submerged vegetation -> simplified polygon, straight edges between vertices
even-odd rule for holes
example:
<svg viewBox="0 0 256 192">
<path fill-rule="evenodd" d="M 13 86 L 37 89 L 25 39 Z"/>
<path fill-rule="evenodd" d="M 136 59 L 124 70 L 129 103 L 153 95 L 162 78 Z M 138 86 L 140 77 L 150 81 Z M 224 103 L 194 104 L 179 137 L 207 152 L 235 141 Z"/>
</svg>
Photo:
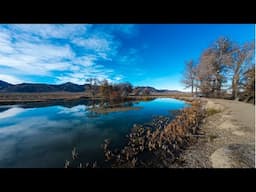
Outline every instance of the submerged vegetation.
<svg viewBox="0 0 256 192">
<path fill-rule="evenodd" d="M 72 161 L 66 161 L 65 167 L 102 167 L 123 168 L 146 167 L 167 167 L 176 160 L 183 150 L 193 142 L 198 134 L 200 124 L 205 116 L 205 112 L 200 101 L 196 100 L 191 102 L 191 106 L 180 111 L 179 115 L 171 121 L 169 117 L 160 117 L 153 120 L 150 124 L 136 125 L 132 128 L 131 133 L 127 136 L 128 140 L 125 146 L 120 149 L 111 150 L 111 143 L 109 139 L 104 140 L 103 148 L 105 159 L 104 165 L 99 165 L 95 162 L 83 163 L 77 158 L 72 155 Z"/>
</svg>

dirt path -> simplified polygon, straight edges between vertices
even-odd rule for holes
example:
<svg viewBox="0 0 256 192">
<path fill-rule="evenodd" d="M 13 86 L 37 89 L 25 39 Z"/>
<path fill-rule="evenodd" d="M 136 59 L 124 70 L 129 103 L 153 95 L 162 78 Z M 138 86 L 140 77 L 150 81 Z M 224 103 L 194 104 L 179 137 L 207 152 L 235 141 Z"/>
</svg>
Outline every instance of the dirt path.
<svg viewBox="0 0 256 192">
<path fill-rule="evenodd" d="M 235 101 L 216 99 L 208 99 L 207 101 L 206 108 L 221 110 L 222 111 L 206 118 L 205 122 L 202 127 L 201 132 L 204 134 L 199 138 L 197 143 L 185 151 L 181 157 L 179 162 L 183 162 L 177 167 L 202 168 L 244 168 L 255 167 L 255 106 L 251 104 Z"/>
</svg>

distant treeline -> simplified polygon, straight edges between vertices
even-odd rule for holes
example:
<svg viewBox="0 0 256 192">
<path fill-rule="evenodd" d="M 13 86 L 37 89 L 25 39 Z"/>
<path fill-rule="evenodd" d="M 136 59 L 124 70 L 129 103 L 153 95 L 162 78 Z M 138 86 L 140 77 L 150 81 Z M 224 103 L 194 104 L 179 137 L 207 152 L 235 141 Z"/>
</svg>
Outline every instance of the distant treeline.
<svg viewBox="0 0 256 192">
<path fill-rule="evenodd" d="M 145 86 L 135 87 L 130 83 L 129 82 L 115 83 L 111 83 L 107 80 L 106 79 L 102 80 L 98 80 L 97 78 L 91 78 L 87 79 L 87 83 L 88 82 L 86 90 L 92 98 L 96 97 L 100 97 L 107 100 L 114 101 L 120 101 L 128 99 L 128 96 L 145 96 L 144 99 L 148 99 L 148 96 L 151 95 L 164 94 L 168 94 L 172 93 L 173 94 L 182 93 L 182 92 L 175 90 L 159 90 L 149 86 Z M 134 100 L 137 97 L 133 97 Z"/>
<path fill-rule="evenodd" d="M 247 42 L 242 45 L 240 45 L 226 37 L 220 37 L 211 45 L 202 52 L 200 59 L 196 62 L 193 60 L 186 62 L 186 67 L 183 78 L 182 82 L 185 84 L 186 88 L 191 88 L 192 95 L 195 92 L 207 97 L 222 97 L 227 93 L 231 94 L 231 99 L 243 98 L 243 100 L 255 102 L 255 55 L 254 48 L 255 50 L 255 45 L 254 41 L 250 42 Z"/>
<path fill-rule="evenodd" d="M 125 100 L 129 94 L 133 91 L 132 85 L 129 83 L 128 82 L 126 83 L 112 84 L 108 82 L 109 81 L 105 79 L 101 81 L 95 78 L 91 78 L 86 81 L 89 83 L 87 92 L 88 90 L 89 92 L 91 97 L 99 96 L 107 100 L 116 101 Z"/>
</svg>

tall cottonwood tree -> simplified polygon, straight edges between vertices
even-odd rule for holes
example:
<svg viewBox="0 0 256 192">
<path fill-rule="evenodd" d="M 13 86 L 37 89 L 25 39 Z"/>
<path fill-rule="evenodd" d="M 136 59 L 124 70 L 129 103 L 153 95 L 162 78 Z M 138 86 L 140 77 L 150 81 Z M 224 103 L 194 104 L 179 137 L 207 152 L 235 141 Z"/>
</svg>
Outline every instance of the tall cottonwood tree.
<svg viewBox="0 0 256 192">
<path fill-rule="evenodd" d="M 227 75 L 228 69 L 231 64 L 230 59 L 230 54 L 234 51 L 233 48 L 233 42 L 226 37 L 220 37 L 213 45 L 210 49 L 211 49 L 212 53 L 215 57 L 215 58 L 212 63 L 214 81 L 213 84 L 214 88 L 214 92 L 216 96 L 220 96 L 221 90 L 223 84 L 227 79 Z"/>
<path fill-rule="evenodd" d="M 199 64 L 197 68 L 197 77 L 199 84 L 198 82 L 198 86 L 200 90 L 200 92 L 204 93 L 207 96 L 211 95 L 213 92 L 214 91 L 213 86 L 213 79 L 214 81 L 213 74 L 214 70 L 212 64 L 215 58 L 216 57 L 212 54 L 211 50 L 207 49 L 202 53 Z"/>
<path fill-rule="evenodd" d="M 183 76 L 182 82 L 185 86 L 185 88 L 190 88 L 191 86 L 191 92 L 193 95 L 194 91 L 196 76 L 196 66 L 194 61 L 193 60 L 189 60 L 191 61 L 186 62 L 185 72 Z"/>
<path fill-rule="evenodd" d="M 232 85 L 232 95 L 233 99 L 236 99 L 238 97 L 239 89 L 241 82 L 241 78 L 242 80 L 245 70 L 247 70 L 252 65 L 254 53 L 254 46 L 255 48 L 254 42 L 250 42 L 252 43 L 245 43 L 244 45 L 240 47 L 237 45 L 235 46 L 234 51 L 230 56 L 231 62 L 232 63 L 231 65 Z"/>
<path fill-rule="evenodd" d="M 198 78 L 200 83 L 199 85 L 200 91 L 206 94 L 219 97 L 221 93 L 221 89 L 224 83 L 227 79 L 227 75 L 228 69 L 231 64 L 230 59 L 230 55 L 233 51 L 233 44 L 228 38 L 222 37 L 216 41 L 208 48 L 203 52 L 201 56 L 200 61 L 198 68 Z"/>
</svg>

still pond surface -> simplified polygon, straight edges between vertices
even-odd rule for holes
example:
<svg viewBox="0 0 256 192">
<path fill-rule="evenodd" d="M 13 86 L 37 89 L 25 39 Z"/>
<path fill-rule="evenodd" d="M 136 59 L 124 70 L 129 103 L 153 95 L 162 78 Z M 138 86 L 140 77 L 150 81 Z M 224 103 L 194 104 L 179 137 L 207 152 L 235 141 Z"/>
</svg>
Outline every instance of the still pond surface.
<svg viewBox="0 0 256 192">
<path fill-rule="evenodd" d="M 129 133 L 133 125 L 143 123 L 150 122 L 156 116 L 170 116 L 170 111 L 181 109 L 189 105 L 183 101 L 167 98 L 154 99 L 156 100 L 127 103 L 125 103 L 125 110 L 121 110 L 113 111 L 106 113 L 91 111 L 92 102 L 88 101 L 80 101 L 65 103 L 56 103 L 36 105 L 22 105 L 0 106 L 0 167 L 4 168 L 15 167 L 21 168 L 26 167 L 26 168 L 35 167 L 39 168 L 48 167 L 58 167 L 63 168 L 65 161 L 71 159 L 71 152 L 74 146 L 78 150 L 80 158 L 83 162 L 95 160 L 100 162 L 104 159 L 102 145 L 105 139 L 109 138 L 113 146 L 120 148 L 123 144 L 125 140 L 125 136 Z M 96 108 L 98 105 L 93 104 Z"/>
</svg>

